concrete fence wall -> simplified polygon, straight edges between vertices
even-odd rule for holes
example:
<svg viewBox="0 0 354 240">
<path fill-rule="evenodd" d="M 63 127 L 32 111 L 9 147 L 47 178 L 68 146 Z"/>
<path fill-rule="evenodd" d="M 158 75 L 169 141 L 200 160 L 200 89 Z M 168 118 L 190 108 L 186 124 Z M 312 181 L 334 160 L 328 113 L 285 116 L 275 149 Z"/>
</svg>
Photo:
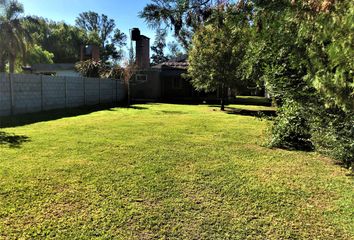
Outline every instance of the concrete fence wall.
<svg viewBox="0 0 354 240">
<path fill-rule="evenodd" d="M 10 74 L 0 73 L 0 116 L 4 116 L 44 111 L 55 109 L 68 108 L 105 104 L 117 103 L 123 101 L 126 96 L 125 88 L 123 82 L 119 80 L 109 79 L 102 79 L 78 77 L 57 77 L 40 75 L 22 74 Z"/>
</svg>

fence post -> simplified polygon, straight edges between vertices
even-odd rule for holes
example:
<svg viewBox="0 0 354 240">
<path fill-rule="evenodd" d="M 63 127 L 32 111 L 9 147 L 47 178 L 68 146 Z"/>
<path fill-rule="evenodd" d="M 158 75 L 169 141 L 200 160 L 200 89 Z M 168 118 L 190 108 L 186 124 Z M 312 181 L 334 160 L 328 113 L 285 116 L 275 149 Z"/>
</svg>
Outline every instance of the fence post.
<svg viewBox="0 0 354 240">
<path fill-rule="evenodd" d="M 41 92 L 41 111 L 44 111 L 44 90 L 42 89 L 44 88 L 43 84 L 44 86 L 43 81 L 43 75 L 40 75 Z"/>
<path fill-rule="evenodd" d="M 11 109 L 10 107 L 11 113 L 11 115 L 14 115 L 14 93 L 13 78 L 12 79 L 10 72 L 8 75 L 10 87 L 10 101 Z"/>
<path fill-rule="evenodd" d="M 114 85 L 115 87 L 115 79 L 111 79 L 111 83 L 112 93 L 112 104 L 116 103 L 115 102 Z"/>
<path fill-rule="evenodd" d="M 65 83 L 65 108 L 67 108 L 68 104 L 68 92 L 67 81 L 67 77 L 64 77 Z"/>
<path fill-rule="evenodd" d="M 101 105 L 101 80 L 102 79 L 98 78 L 99 86 L 98 88 L 99 92 L 99 105 Z"/>
<path fill-rule="evenodd" d="M 116 86 L 116 104 L 118 104 L 118 79 L 115 80 L 116 84 L 115 83 Z"/>
<path fill-rule="evenodd" d="M 87 78 L 83 77 L 83 81 L 84 93 L 84 104 L 86 107 L 87 103 L 86 90 L 86 79 Z"/>
</svg>

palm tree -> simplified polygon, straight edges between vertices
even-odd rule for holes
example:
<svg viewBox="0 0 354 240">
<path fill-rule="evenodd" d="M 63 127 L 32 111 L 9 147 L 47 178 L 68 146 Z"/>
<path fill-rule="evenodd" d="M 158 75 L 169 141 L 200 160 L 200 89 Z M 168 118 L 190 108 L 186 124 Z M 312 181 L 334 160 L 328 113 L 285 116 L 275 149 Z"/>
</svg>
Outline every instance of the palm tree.
<svg viewBox="0 0 354 240">
<path fill-rule="evenodd" d="M 16 0 L 0 0 L 0 71 L 5 71 L 5 63 L 8 62 L 9 66 L 10 73 L 13 73 L 15 69 L 15 64 L 16 58 L 20 53 L 24 55 L 26 51 L 26 42 L 30 40 L 29 35 L 26 30 L 22 27 L 20 15 L 24 12 L 23 5 Z"/>
</svg>

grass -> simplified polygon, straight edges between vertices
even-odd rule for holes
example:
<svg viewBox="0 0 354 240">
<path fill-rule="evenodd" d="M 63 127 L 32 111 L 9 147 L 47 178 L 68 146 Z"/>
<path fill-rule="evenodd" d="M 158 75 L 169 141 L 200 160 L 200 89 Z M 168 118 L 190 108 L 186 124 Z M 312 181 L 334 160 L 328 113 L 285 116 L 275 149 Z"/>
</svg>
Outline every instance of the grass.
<svg viewBox="0 0 354 240">
<path fill-rule="evenodd" d="M 31 239 L 40 238 L 71 239 L 277 239 L 354 239 L 354 200 L 353 178 L 348 175 L 348 171 L 336 165 L 332 161 L 317 154 L 266 148 L 262 147 L 266 122 L 253 117 L 221 113 L 216 107 L 160 104 L 148 104 L 129 108 L 117 108 L 78 115 L 72 114 L 54 118 L 39 113 L 36 123 L 26 124 L 0 129 L 2 137 L 0 144 L 0 239 Z M 243 110 L 250 106 L 232 106 Z"/>
</svg>

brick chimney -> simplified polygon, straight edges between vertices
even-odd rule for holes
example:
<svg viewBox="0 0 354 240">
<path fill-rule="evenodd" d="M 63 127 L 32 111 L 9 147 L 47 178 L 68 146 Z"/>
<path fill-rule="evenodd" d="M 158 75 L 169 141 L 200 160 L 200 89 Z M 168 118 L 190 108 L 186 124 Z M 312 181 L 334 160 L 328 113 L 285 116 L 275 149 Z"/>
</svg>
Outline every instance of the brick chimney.
<svg viewBox="0 0 354 240">
<path fill-rule="evenodd" d="M 150 38 L 147 37 L 143 35 L 140 35 L 140 31 L 138 28 L 134 28 L 133 30 L 132 28 L 132 40 L 137 42 L 136 43 L 136 61 L 137 67 L 141 69 L 145 69 L 150 68 Z"/>
<path fill-rule="evenodd" d="M 147 37 L 143 35 L 141 35 L 139 39 L 139 40 L 136 41 L 136 61 L 138 68 L 140 68 L 145 69 L 150 67 L 150 39 Z"/>
<path fill-rule="evenodd" d="M 81 46 L 81 52 L 80 61 L 85 61 L 91 59 L 95 61 L 99 61 L 100 59 L 100 54 L 99 47 L 96 45 L 84 45 L 86 46 Z"/>
</svg>

